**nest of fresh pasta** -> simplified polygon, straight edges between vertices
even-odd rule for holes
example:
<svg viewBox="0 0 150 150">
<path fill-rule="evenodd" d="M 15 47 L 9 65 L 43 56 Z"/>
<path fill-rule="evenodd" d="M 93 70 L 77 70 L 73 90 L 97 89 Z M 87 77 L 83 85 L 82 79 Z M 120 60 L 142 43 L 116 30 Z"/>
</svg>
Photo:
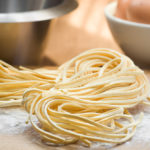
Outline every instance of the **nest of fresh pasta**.
<svg viewBox="0 0 150 150">
<path fill-rule="evenodd" d="M 89 146 L 95 141 L 110 143 L 122 143 L 130 139 L 134 134 L 137 126 L 142 119 L 143 114 L 139 114 L 139 119 L 135 120 L 133 115 L 128 110 L 128 108 L 132 108 L 140 103 L 149 104 L 148 100 L 149 88 L 149 82 L 143 71 L 134 64 L 133 61 L 126 56 L 115 51 L 107 49 L 92 49 L 77 56 L 60 66 L 57 70 L 48 70 L 44 69 L 33 70 L 22 67 L 19 70 L 2 61 L 0 67 L 0 107 L 12 106 L 16 105 L 20 106 L 22 105 L 29 114 L 29 120 L 34 128 L 41 136 L 44 142 L 51 144 L 52 143 L 58 145 L 74 143 L 79 141 Z M 38 124 L 34 120 L 35 116 L 37 118 Z"/>
</svg>

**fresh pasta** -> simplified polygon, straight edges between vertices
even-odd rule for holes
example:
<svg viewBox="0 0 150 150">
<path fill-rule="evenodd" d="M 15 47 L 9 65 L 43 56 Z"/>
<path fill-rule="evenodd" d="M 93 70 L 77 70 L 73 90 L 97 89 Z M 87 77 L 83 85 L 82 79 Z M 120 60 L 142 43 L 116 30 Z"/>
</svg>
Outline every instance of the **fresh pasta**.
<svg viewBox="0 0 150 150">
<path fill-rule="evenodd" d="M 26 90 L 23 95 L 23 103 L 24 107 L 29 114 L 29 119 L 33 127 L 41 136 L 44 142 L 57 145 L 74 143 L 78 141 L 90 146 L 92 141 L 96 141 L 110 143 L 122 143 L 130 139 L 134 135 L 137 125 L 142 119 L 142 112 L 138 120 L 135 120 L 132 114 L 127 109 L 135 106 L 140 103 L 147 103 L 146 99 L 149 93 L 149 83 L 143 71 L 136 66 L 128 57 L 115 51 L 107 49 L 91 49 L 93 50 L 86 51 L 70 60 L 58 68 L 57 76 L 55 79 L 55 84 L 49 89 L 39 89 L 35 87 Z"/>
<path fill-rule="evenodd" d="M 22 100 L 22 96 L 26 89 L 35 87 L 38 89 L 43 89 L 48 90 L 52 87 L 54 86 L 57 75 L 57 71 L 55 70 L 40 69 L 34 70 L 29 69 L 22 67 L 20 67 L 20 69 L 15 68 L 8 64 L 2 61 L 0 61 L 0 107 L 13 106 L 21 106 Z"/>
<path fill-rule="evenodd" d="M 142 113 L 138 121 L 135 121 L 132 115 L 125 109 L 121 107 L 114 106 L 107 104 L 101 104 L 97 105 L 84 102 L 82 102 L 78 99 L 73 99 L 72 97 L 61 95 L 57 95 L 57 94 L 49 96 L 44 96 L 41 90 L 33 89 L 32 90 L 26 91 L 24 95 L 25 105 L 26 110 L 29 112 L 29 119 L 31 123 L 34 128 L 42 137 L 43 141 L 56 144 L 58 145 L 63 144 L 67 144 L 74 143 L 80 141 L 84 143 L 88 146 L 91 146 L 91 141 L 95 141 L 111 143 L 121 143 L 126 141 L 132 137 L 135 132 L 136 126 L 140 122 L 142 118 Z M 40 123 L 40 127 L 35 123 L 33 115 L 35 115 Z M 123 119 L 126 124 L 120 123 L 119 119 Z M 32 98 L 30 96 L 32 92 Z"/>
<path fill-rule="evenodd" d="M 60 75 L 58 76 L 58 80 L 55 87 L 62 91 L 66 94 L 90 103 L 101 104 L 109 104 L 121 106 L 126 108 L 131 107 L 145 100 L 149 92 L 149 82 L 143 71 L 136 66 L 134 64 L 131 59 L 124 55 L 112 50 L 104 49 L 93 49 L 95 50 L 90 50 L 83 53 L 69 61 L 63 65 L 59 69 Z"/>
</svg>

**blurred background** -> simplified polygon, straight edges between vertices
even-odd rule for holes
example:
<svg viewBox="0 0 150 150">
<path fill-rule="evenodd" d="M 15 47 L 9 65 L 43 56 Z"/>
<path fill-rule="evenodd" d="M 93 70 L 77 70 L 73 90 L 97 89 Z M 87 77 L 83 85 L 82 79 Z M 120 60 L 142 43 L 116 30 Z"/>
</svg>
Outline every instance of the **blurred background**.
<svg viewBox="0 0 150 150">
<path fill-rule="evenodd" d="M 109 48 L 114 49 L 120 51 L 119 47 L 115 42 L 111 34 L 107 24 L 106 19 L 104 16 L 104 8 L 108 3 L 112 1 L 113 0 L 76 0 L 79 4 L 79 6 L 72 12 L 66 15 L 53 20 L 47 37 L 47 43 L 44 52 L 44 58 L 43 63 L 46 65 L 59 65 L 72 58 L 73 57 L 86 50 L 94 48 Z"/>
<path fill-rule="evenodd" d="M 96 48 L 110 48 L 115 50 L 120 51 L 120 49 L 115 42 L 108 27 L 104 13 L 104 9 L 107 4 L 114 0 L 77 0 L 78 7 L 75 0 L 9 0 L 0 0 L 0 39 L 0 59 L 1 59 L 13 65 L 38 66 L 36 65 L 48 66 L 55 66 L 60 65 L 66 61 L 72 58 L 82 52 L 89 49 Z"/>
</svg>

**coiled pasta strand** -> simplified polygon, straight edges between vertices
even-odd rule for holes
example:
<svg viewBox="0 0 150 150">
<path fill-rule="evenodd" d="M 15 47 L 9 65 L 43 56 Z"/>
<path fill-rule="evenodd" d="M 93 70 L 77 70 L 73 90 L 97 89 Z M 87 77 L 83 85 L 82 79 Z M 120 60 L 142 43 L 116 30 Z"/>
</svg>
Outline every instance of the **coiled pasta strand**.
<svg viewBox="0 0 150 150">
<path fill-rule="evenodd" d="M 29 114 L 29 118 L 34 128 L 41 136 L 45 142 L 52 143 L 57 145 L 73 143 L 79 141 L 89 146 L 90 146 L 92 141 L 96 141 L 110 143 L 122 143 L 130 139 L 134 134 L 136 130 L 136 127 L 142 119 L 143 114 L 141 114 L 139 120 L 135 120 L 132 114 L 128 113 L 128 108 L 133 107 L 140 103 L 144 103 L 148 95 L 150 89 L 148 80 L 143 71 L 136 66 L 134 64 L 128 57 L 115 51 L 107 49 L 95 49 L 84 52 L 59 67 L 56 82 L 52 88 L 48 90 L 33 88 L 27 90 L 23 95 L 23 104 L 26 110 Z M 40 126 L 34 122 L 33 116 L 37 119 L 40 124 Z"/>
</svg>

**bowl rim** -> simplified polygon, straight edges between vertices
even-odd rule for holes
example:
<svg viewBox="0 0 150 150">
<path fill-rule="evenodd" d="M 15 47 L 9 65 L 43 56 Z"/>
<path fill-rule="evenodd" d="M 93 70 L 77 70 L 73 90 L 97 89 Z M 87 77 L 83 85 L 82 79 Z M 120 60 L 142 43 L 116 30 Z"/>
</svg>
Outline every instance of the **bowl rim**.
<svg viewBox="0 0 150 150">
<path fill-rule="evenodd" d="M 36 22 L 40 21 L 49 20 L 60 16 L 65 15 L 65 14 L 70 12 L 76 8 L 77 8 L 78 4 L 76 0 L 63 0 L 59 5 L 53 6 L 53 7 L 40 10 L 35 10 L 24 12 L 20 12 L 4 13 L 0 13 L 0 23 L 15 23 L 32 22 Z"/>
<path fill-rule="evenodd" d="M 139 27 L 142 28 L 140 27 L 144 28 L 142 27 L 146 28 L 150 28 L 150 24 L 139 23 L 126 20 L 119 18 L 113 15 L 110 11 L 110 9 L 111 9 L 117 6 L 117 1 L 113 1 L 115 2 L 111 2 L 107 5 L 106 6 L 104 9 L 104 13 L 106 17 L 107 18 L 113 21 L 117 22 L 121 24 L 124 24 L 130 26 L 134 26 Z"/>
</svg>

